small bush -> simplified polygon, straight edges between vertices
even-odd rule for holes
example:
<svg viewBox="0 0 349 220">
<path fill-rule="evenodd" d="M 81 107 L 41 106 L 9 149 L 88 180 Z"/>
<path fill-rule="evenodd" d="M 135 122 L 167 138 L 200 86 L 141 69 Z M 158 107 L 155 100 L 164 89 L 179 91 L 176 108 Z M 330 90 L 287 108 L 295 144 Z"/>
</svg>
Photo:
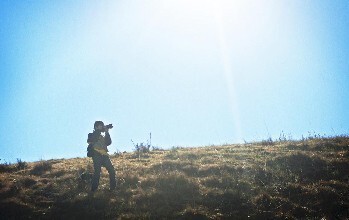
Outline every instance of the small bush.
<svg viewBox="0 0 349 220">
<path fill-rule="evenodd" d="M 78 170 L 77 175 L 78 173 L 78 181 L 84 182 L 86 183 L 90 183 L 92 179 L 93 173 L 88 171 L 88 170 L 81 168 L 82 169 Z"/>
<path fill-rule="evenodd" d="M 138 181 L 140 181 L 138 176 L 134 175 L 124 175 L 120 180 L 120 184 L 127 188 L 136 188 L 138 183 L 140 182 Z"/>
<path fill-rule="evenodd" d="M 283 173 L 285 175 L 289 177 L 293 175 L 298 176 L 301 180 L 306 181 L 321 180 L 325 180 L 329 178 L 328 167 L 326 161 L 316 156 L 309 156 L 305 154 L 301 153 L 297 153 L 278 157 L 267 162 L 267 166 L 273 169 L 280 169 Z"/>
<path fill-rule="evenodd" d="M 172 147 L 170 151 L 167 151 L 167 153 L 165 157 L 168 159 L 175 160 L 179 158 L 178 148 Z"/>
<path fill-rule="evenodd" d="M 88 190 L 92 180 L 93 176 L 94 175 L 87 170 L 82 168 L 78 170 L 77 175 L 78 179 L 77 177 L 78 189 L 81 190 Z"/>
<path fill-rule="evenodd" d="M 31 170 L 30 174 L 35 175 L 41 175 L 47 171 L 51 170 L 52 168 L 52 164 L 46 161 L 42 161 L 35 165 L 33 169 Z"/>
<path fill-rule="evenodd" d="M 16 170 L 16 167 L 15 166 L 11 164 L 6 162 L 7 163 L 1 164 L 0 165 L 0 172 L 12 172 Z"/>
<path fill-rule="evenodd" d="M 156 146 L 152 146 L 152 150 L 155 151 L 164 151 L 164 149 L 160 147 Z"/>
<path fill-rule="evenodd" d="M 27 177 L 25 178 L 22 180 L 21 179 L 21 184 L 25 187 L 27 188 L 32 186 L 36 184 L 37 182 L 37 181 L 31 178 Z"/>
<path fill-rule="evenodd" d="M 17 159 L 17 163 L 16 167 L 18 170 L 22 170 L 28 167 L 27 163 L 21 160 L 22 159 Z"/>
<path fill-rule="evenodd" d="M 135 147 L 135 151 L 137 151 L 139 153 L 149 153 L 150 149 L 150 145 L 145 146 L 145 144 L 144 146 L 142 142 L 141 144 L 137 144 Z"/>
<path fill-rule="evenodd" d="M 268 139 L 264 140 L 261 141 L 261 145 L 264 146 L 269 146 L 274 145 L 274 142 L 270 136 Z"/>
<path fill-rule="evenodd" d="M 28 167 L 28 164 L 20 159 L 17 159 L 17 164 L 13 164 L 5 162 L 6 163 L 0 164 L 0 172 L 13 172 L 18 170 L 22 170 Z"/>
</svg>

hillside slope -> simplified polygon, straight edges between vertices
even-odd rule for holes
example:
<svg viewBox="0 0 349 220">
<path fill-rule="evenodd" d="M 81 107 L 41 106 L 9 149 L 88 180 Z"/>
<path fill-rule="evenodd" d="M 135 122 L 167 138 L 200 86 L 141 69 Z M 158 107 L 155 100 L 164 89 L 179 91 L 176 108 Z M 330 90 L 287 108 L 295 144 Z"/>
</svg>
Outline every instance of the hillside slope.
<svg viewBox="0 0 349 220">
<path fill-rule="evenodd" d="M 92 159 L 86 158 L 51 160 L 25 164 L 21 161 L 17 164 L 0 166 L 0 218 L 47 219 L 57 218 L 104 219 L 243 219 L 283 219 L 306 218 L 346 219 L 349 215 L 349 137 L 334 137 L 332 138 L 311 138 L 300 141 L 269 141 L 240 145 L 211 146 L 198 148 L 174 148 L 170 150 L 157 150 L 139 155 L 135 153 L 126 153 L 110 156 L 117 171 L 118 185 L 116 192 L 109 192 L 108 175 L 104 167 L 101 177 L 100 188 L 93 196 L 89 191 L 92 169 Z"/>
</svg>

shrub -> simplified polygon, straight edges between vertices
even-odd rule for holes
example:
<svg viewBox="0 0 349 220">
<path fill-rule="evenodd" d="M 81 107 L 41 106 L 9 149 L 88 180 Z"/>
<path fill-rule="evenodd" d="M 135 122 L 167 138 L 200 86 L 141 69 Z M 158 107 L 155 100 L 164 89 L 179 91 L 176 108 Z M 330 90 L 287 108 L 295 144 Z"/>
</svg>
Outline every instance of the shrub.
<svg viewBox="0 0 349 220">
<path fill-rule="evenodd" d="M 47 171 L 51 170 L 52 168 L 52 164 L 46 161 L 42 161 L 40 162 L 34 166 L 35 167 L 31 170 L 30 174 L 35 175 L 41 175 Z"/>
<path fill-rule="evenodd" d="M 174 147 L 174 146 L 169 150 L 171 151 L 167 151 L 167 153 L 166 158 L 174 160 L 178 159 L 179 155 L 179 149 L 181 149 L 181 147 Z"/>
<path fill-rule="evenodd" d="M 160 147 L 156 146 L 152 146 L 152 150 L 155 151 L 164 151 L 164 149 Z"/>
<path fill-rule="evenodd" d="M 27 188 L 32 186 L 36 184 L 38 182 L 34 179 L 29 177 L 27 177 L 23 179 L 22 178 L 21 183 L 22 185 Z"/>
<path fill-rule="evenodd" d="M 1 164 L 0 165 L 0 172 L 12 172 L 16 170 L 16 167 L 15 166 L 11 164 L 6 162 L 7 163 Z"/>
<path fill-rule="evenodd" d="M 280 169 L 284 175 L 290 177 L 293 175 L 295 175 L 302 179 L 300 180 L 306 181 L 321 180 L 321 179 L 325 180 L 329 178 L 329 174 L 327 169 L 327 165 L 326 161 L 316 156 L 309 156 L 305 154 L 301 153 L 296 153 L 288 155 L 277 157 L 274 159 L 267 162 L 268 167 L 275 169 Z"/>
<path fill-rule="evenodd" d="M 138 181 L 140 181 L 138 176 L 136 175 L 132 175 L 128 174 L 123 176 L 122 177 L 120 180 L 120 184 L 125 186 L 127 188 L 136 188 L 138 183 L 140 182 Z"/>
<path fill-rule="evenodd" d="M 23 161 L 22 160 L 17 158 L 17 163 L 16 167 L 18 170 L 22 170 L 28 167 L 27 163 Z"/>
<path fill-rule="evenodd" d="M 17 170 L 22 170 L 28 167 L 28 164 L 20 159 L 17 158 L 17 164 L 13 164 L 6 162 L 2 164 L 0 164 L 0 172 L 13 172 Z"/>
<path fill-rule="evenodd" d="M 274 142 L 270 136 L 268 139 L 264 140 L 261 141 L 261 145 L 264 146 L 269 146 L 274 145 Z"/>
<path fill-rule="evenodd" d="M 137 151 L 139 153 L 149 153 L 150 149 L 150 145 L 145 146 L 145 144 L 144 146 L 142 142 L 141 144 L 137 144 L 135 147 L 135 151 Z"/>
</svg>

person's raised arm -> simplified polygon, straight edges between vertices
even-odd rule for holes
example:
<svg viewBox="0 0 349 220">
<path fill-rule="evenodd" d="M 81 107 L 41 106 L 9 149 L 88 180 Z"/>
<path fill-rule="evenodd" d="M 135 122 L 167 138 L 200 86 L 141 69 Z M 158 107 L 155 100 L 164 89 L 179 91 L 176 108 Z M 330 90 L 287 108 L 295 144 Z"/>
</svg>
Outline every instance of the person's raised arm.
<svg viewBox="0 0 349 220">
<path fill-rule="evenodd" d="M 106 129 L 105 132 L 105 142 L 106 146 L 112 145 L 110 144 L 112 143 L 111 139 L 108 129 Z"/>
</svg>

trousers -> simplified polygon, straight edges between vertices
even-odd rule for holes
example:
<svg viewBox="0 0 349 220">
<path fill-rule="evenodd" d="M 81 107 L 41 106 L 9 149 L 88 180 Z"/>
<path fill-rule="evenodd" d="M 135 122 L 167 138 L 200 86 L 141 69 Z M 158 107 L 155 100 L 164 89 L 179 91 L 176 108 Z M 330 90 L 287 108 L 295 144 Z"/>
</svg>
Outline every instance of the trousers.
<svg viewBox="0 0 349 220">
<path fill-rule="evenodd" d="M 114 168 L 112 164 L 108 155 L 102 155 L 96 154 L 91 158 L 93 159 L 94 171 L 93 177 L 92 180 L 92 185 L 91 189 L 92 191 L 96 191 L 98 187 L 100 178 L 101 168 L 103 166 L 106 168 L 109 174 L 110 184 L 110 189 L 112 190 L 116 188 L 116 173 Z"/>
</svg>

